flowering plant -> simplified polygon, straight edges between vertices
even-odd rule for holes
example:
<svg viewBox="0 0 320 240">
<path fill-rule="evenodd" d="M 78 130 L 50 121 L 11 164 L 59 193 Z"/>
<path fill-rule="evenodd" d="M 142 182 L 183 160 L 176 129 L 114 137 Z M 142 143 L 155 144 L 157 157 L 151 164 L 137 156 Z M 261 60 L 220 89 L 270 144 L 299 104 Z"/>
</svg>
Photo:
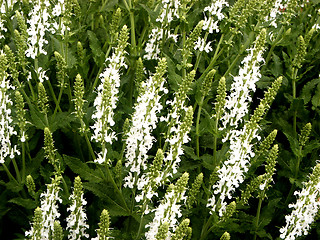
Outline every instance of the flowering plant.
<svg viewBox="0 0 320 240">
<path fill-rule="evenodd" d="M 274 239 L 319 238 L 320 195 L 319 180 L 320 126 L 319 122 L 320 92 L 320 43 L 319 39 L 320 3 L 316 0 L 248 0 L 147 0 L 59 0 L 13 1 L 0 1 L 0 193 L 0 239 L 94 239 L 145 240 L 224 239 Z"/>
</svg>

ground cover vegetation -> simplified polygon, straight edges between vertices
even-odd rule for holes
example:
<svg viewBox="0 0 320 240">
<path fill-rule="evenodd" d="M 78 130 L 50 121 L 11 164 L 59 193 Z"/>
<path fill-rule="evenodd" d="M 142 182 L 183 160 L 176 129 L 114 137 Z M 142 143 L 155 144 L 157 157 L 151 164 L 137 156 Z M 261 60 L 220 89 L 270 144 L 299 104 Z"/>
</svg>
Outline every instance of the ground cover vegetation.
<svg viewBox="0 0 320 240">
<path fill-rule="evenodd" d="M 0 239 L 121 239 L 173 240 L 192 239 L 319 239 L 320 235 L 320 154 L 320 29 L 320 0 L 162 0 L 38 0 L 30 1 L 2 0 L 0 11 Z"/>
</svg>

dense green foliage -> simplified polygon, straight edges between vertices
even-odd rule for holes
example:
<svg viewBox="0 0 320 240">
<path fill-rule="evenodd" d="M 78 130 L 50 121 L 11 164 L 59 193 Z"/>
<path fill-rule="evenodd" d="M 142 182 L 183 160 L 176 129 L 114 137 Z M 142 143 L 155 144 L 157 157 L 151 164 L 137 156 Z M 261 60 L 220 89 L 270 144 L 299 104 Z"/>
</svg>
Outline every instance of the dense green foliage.
<svg viewBox="0 0 320 240">
<path fill-rule="evenodd" d="M 220 31 L 211 33 L 203 29 L 204 9 L 212 3 L 207 0 L 182 0 L 178 15 L 169 24 L 156 21 L 163 8 L 161 1 L 153 0 L 67 0 L 65 12 L 59 17 L 52 17 L 51 21 L 66 25 L 70 29 L 63 32 L 44 32 L 46 54 L 39 53 L 33 58 L 26 55 L 28 36 L 31 30 L 30 15 L 36 1 L 17 1 L 10 7 L 2 1 L 4 9 L 0 16 L 6 30 L 0 40 L 1 55 L 0 62 L 0 79 L 8 79 L 15 89 L 7 88 L 6 93 L 13 102 L 10 106 L 13 126 L 17 134 L 10 137 L 12 147 L 16 145 L 20 152 L 13 159 L 8 155 L 0 166 L 0 239 L 25 239 L 25 232 L 29 231 L 41 204 L 41 195 L 55 176 L 61 187 L 59 195 L 63 202 L 59 205 L 60 223 L 63 230 L 64 239 L 68 239 L 67 220 L 75 179 L 87 202 L 85 206 L 89 228 L 86 232 L 92 238 L 97 236 L 97 228 L 103 233 L 103 221 L 111 227 L 110 235 L 116 239 L 145 239 L 146 225 L 154 220 L 154 211 L 170 190 L 181 198 L 181 216 L 177 217 L 180 225 L 170 239 L 228 239 L 230 233 L 231 239 L 277 239 L 280 235 L 279 229 L 286 225 L 285 217 L 293 210 L 287 206 L 298 199 L 293 192 L 301 190 L 317 163 L 320 151 L 320 40 L 319 36 L 320 0 L 290 1 L 287 9 L 277 9 L 283 13 L 277 27 L 272 26 L 266 18 L 275 1 L 270 0 L 228 1 L 230 6 L 222 8 L 225 18 L 218 23 Z M 168 142 L 173 122 L 158 121 L 151 134 L 154 138 L 152 148 L 148 150 L 147 167 L 152 177 L 157 178 L 165 171 L 167 175 L 161 188 L 153 181 L 151 188 L 157 193 L 149 202 L 145 197 L 143 204 L 134 200 L 138 193 L 137 187 L 131 189 L 125 186 L 125 178 L 130 170 L 126 163 L 126 143 L 139 97 L 149 89 L 143 85 L 150 76 L 154 76 L 154 85 L 161 97 L 159 101 L 163 106 L 156 116 L 166 118 L 176 103 L 168 104 L 177 96 L 181 98 L 183 108 L 177 110 L 182 128 L 189 133 L 190 140 L 185 142 L 180 163 L 171 177 L 168 173 L 175 166 L 162 162 L 172 144 Z M 213 193 L 212 186 L 219 182 L 219 171 L 230 156 L 230 140 L 222 141 L 234 127 L 221 125 L 225 101 L 232 92 L 232 84 L 240 69 L 244 65 L 243 60 L 255 44 L 263 50 L 264 61 L 259 64 L 261 77 L 256 83 L 256 90 L 249 93 L 252 98 L 249 102 L 247 112 L 237 124 L 236 129 L 247 128 L 243 136 L 250 140 L 255 155 L 250 158 L 249 168 L 244 174 L 244 179 L 232 194 L 223 216 L 219 216 L 219 208 L 214 211 L 207 204 Z M 101 81 L 100 75 L 108 64 L 108 59 L 117 51 L 124 51 L 124 62 L 127 66 L 121 65 L 118 99 L 113 118 L 114 125 L 103 125 L 109 131 L 113 131 L 117 138 L 112 140 L 112 144 L 105 140 L 93 139 L 96 108 L 95 101 Z M 159 42 L 159 59 L 146 59 L 146 47 L 151 33 L 156 27 L 166 29 L 163 40 Z M 195 50 L 194 46 L 199 37 L 211 42 L 211 52 Z M 316 218 L 306 239 L 316 239 L 320 237 L 320 223 Z M 113 85 L 105 83 L 103 97 L 106 102 L 111 101 Z M 170 227 L 163 222 L 156 238 L 161 240 Z M 94 161 L 105 151 L 108 162 L 100 164 Z M 160 87 L 158 81 L 163 80 L 168 93 Z M 258 129 L 259 140 L 253 137 L 253 129 Z M 41 69 L 45 71 L 47 78 L 43 80 Z M 54 0 L 48 10 L 59 3 Z M 168 34 L 177 34 L 177 42 L 172 37 Z M 7 119 L 1 114 L 1 123 Z M 148 208 L 150 213 L 143 213 Z"/>
</svg>

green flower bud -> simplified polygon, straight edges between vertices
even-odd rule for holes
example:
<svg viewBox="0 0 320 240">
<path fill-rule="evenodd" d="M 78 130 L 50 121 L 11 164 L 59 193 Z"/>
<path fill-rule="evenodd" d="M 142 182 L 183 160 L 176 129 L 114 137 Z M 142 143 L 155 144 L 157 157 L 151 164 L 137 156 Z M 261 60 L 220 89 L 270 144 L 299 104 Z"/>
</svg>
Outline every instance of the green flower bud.
<svg viewBox="0 0 320 240">
<path fill-rule="evenodd" d="M 28 175 L 26 178 L 26 184 L 28 191 L 30 194 L 34 194 L 35 190 L 35 184 L 33 179 L 31 175 Z"/>
<path fill-rule="evenodd" d="M 116 39 L 117 37 L 117 31 L 119 27 L 121 18 L 121 10 L 122 9 L 118 8 L 117 9 L 114 13 L 112 17 L 112 19 L 110 27 L 111 39 Z"/>
<path fill-rule="evenodd" d="M 156 68 L 156 73 L 154 75 L 154 79 L 159 81 L 160 83 L 160 80 L 165 73 L 166 73 L 167 67 L 167 62 L 165 58 L 161 58 L 159 62 L 157 67 Z"/>
<path fill-rule="evenodd" d="M 54 167 L 57 161 L 55 151 L 56 151 L 54 147 L 54 142 L 53 140 L 51 130 L 50 132 L 49 128 L 45 127 L 44 132 L 44 147 L 45 155 L 51 165 L 52 164 Z"/>
<path fill-rule="evenodd" d="M 20 129 L 20 140 L 21 142 L 25 142 L 27 137 L 26 134 L 26 122 L 24 106 L 24 101 L 23 97 L 19 91 L 15 91 L 16 109 L 17 118 L 18 122 L 18 125 Z"/>
<path fill-rule="evenodd" d="M 227 232 L 226 232 L 221 236 L 220 240 L 230 240 L 230 234 Z"/>
<path fill-rule="evenodd" d="M 236 209 L 236 203 L 237 202 L 233 201 L 231 203 L 227 205 L 225 212 L 224 212 L 222 217 L 221 220 L 221 221 L 225 221 L 232 217 L 232 216 L 234 213 Z"/>
<path fill-rule="evenodd" d="M 155 237 L 156 239 L 157 240 L 166 240 L 167 238 L 168 233 L 169 229 L 169 223 L 165 222 L 161 224 L 158 230 L 158 232 Z"/>
<path fill-rule="evenodd" d="M 122 179 L 122 161 L 120 160 L 118 160 L 116 164 L 114 172 L 115 174 L 115 178 L 119 184 L 120 186 Z"/>
<path fill-rule="evenodd" d="M 214 75 L 216 72 L 215 68 L 214 70 L 213 68 L 206 76 L 202 86 L 202 93 L 204 97 L 208 95 L 208 94 L 211 89 L 213 79 Z"/>
<path fill-rule="evenodd" d="M 109 239 L 110 233 L 110 228 L 109 230 L 110 223 L 110 219 L 108 211 L 104 209 L 101 214 L 100 218 L 99 229 L 97 229 L 98 239 L 100 240 L 104 240 Z"/>
<path fill-rule="evenodd" d="M 75 100 L 74 98 L 76 114 L 79 119 L 82 119 L 84 115 L 83 108 L 84 102 L 83 98 L 84 94 L 84 84 L 80 74 L 77 74 L 75 81 L 74 88 L 74 94 Z"/>
<path fill-rule="evenodd" d="M 312 127 L 311 123 L 307 123 L 303 128 L 300 135 L 299 136 L 299 145 L 302 147 L 304 147 L 309 138 L 310 132 L 311 134 Z"/>
<path fill-rule="evenodd" d="M 7 65 L 8 62 L 6 56 L 4 54 L 0 54 L 0 75 L 1 79 L 5 78 L 3 77 L 6 76 L 6 71 L 8 66 Z"/>
<path fill-rule="evenodd" d="M 18 81 L 19 73 L 17 70 L 17 67 L 15 61 L 15 57 L 12 51 L 8 45 L 5 45 L 4 47 L 4 51 L 7 58 L 8 64 L 8 68 L 12 77 L 15 81 Z"/>
<path fill-rule="evenodd" d="M 171 240 L 180 240 L 184 239 L 184 237 L 189 235 L 191 230 L 192 233 L 192 230 L 190 226 L 189 228 L 190 220 L 188 219 L 184 219 L 179 225 L 176 229 L 174 233 L 171 238 Z"/>
<path fill-rule="evenodd" d="M 136 63 L 137 64 L 136 71 L 136 76 L 135 80 L 136 88 L 138 91 L 139 95 L 141 95 L 144 93 L 140 91 L 142 90 L 141 88 L 141 84 L 144 78 L 144 68 L 143 63 L 141 58 L 139 58 Z"/>
<path fill-rule="evenodd" d="M 54 240 L 62 240 L 64 236 L 62 227 L 61 226 L 59 221 L 55 221 L 54 224 L 53 239 Z"/>
<path fill-rule="evenodd" d="M 118 40 L 118 46 L 115 51 L 115 54 L 118 55 L 119 53 L 119 51 L 122 55 L 124 51 L 127 45 L 128 45 L 129 33 L 128 27 L 125 25 L 124 25 L 121 30 L 120 33 Z"/>
<path fill-rule="evenodd" d="M 124 123 L 123 126 L 122 131 L 123 129 L 123 139 L 126 139 L 126 137 L 130 130 L 130 120 L 127 118 L 126 118 Z"/>
<path fill-rule="evenodd" d="M 250 129 L 254 129 L 256 128 L 259 121 L 261 120 L 265 113 L 270 107 L 277 93 L 280 88 L 282 81 L 282 77 L 280 76 L 273 82 L 271 87 L 268 89 L 258 107 L 256 108 L 247 125 L 246 131 L 250 131 Z"/>
<path fill-rule="evenodd" d="M 29 232 L 28 233 L 29 233 L 28 236 L 35 240 L 42 240 L 41 235 L 41 233 L 43 229 L 42 223 L 43 219 L 42 214 L 42 209 L 41 211 L 40 207 L 37 207 L 34 212 L 34 214 L 32 226 L 33 229 Z M 29 234 L 32 234 L 31 237 Z M 26 234 L 27 235 L 27 231 Z"/>
<path fill-rule="evenodd" d="M 200 173 L 196 178 L 189 192 L 187 202 L 186 204 L 189 209 L 191 209 L 193 204 L 196 200 L 198 193 L 199 195 L 200 188 L 203 182 L 203 173 Z"/>
<path fill-rule="evenodd" d="M 305 37 L 305 44 L 307 47 L 313 35 L 316 30 L 315 28 L 311 28 L 308 32 Z"/>
<path fill-rule="evenodd" d="M 41 112 L 45 114 L 49 113 L 48 112 L 48 97 L 45 89 L 42 82 L 39 82 L 38 89 L 38 105 L 40 109 L 40 113 Z"/>
<path fill-rule="evenodd" d="M 183 59 L 187 60 L 191 55 L 194 48 L 195 43 L 198 38 L 199 38 L 202 31 L 203 26 L 204 22 L 203 20 L 199 22 L 191 33 L 189 37 L 186 39 L 185 44 L 183 47 L 182 52 Z M 183 68 L 187 68 L 187 65 L 186 66 L 182 66 Z M 186 65 L 187 63 L 187 62 L 185 63 Z M 189 68 L 190 66 L 190 65 L 188 66 Z"/>
<path fill-rule="evenodd" d="M 77 51 L 78 57 L 79 57 L 81 61 L 83 61 L 85 56 L 84 50 L 81 42 L 79 40 L 77 43 Z"/>
<path fill-rule="evenodd" d="M 269 155 L 266 162 L 266 168 L 265 166 L 266 172 L 263 176 L 262 174 L 262 181 L 259 187 L 261 191 L 259 193 L 259 198 L 264 199 L 266 196 L 265 192 L 270 188 L 272 180 L 273 180 L 272 177 L 276 170 L 275 166 L 276 164 L 276 159 L 278 155 L 278 145 L 274 145 L 272 149 L 270 150 Z"/>
<path fill-rule="evenodd" d="M 176 183 L 175 188 L 175 192 L 179 194 L 182 194 L 186 189 L 186 188 L 188 181 L 189 177 L 189 173 L 185 172 L 178 180 Z"/>
<path fill-rule="evenodd" d="M 54 53 L 57 63 L 57 79 L 61 88 L 65 87 L 65 81 L 67 77 L 67 65 L 64 58 L 61 56 L 59 52 L 55 51 Z"/>
<path fill-rule="evenodd" d="M 293 61 L 292 65 L 296 68 L 301 68 L 302 64 L 303 61 L 306 54 L 306 44 L 304 39 L 303 36 L 300 35 L 298 38 L 297 45 L 297 52 Z"/>
<path fill-rule="evenodd" d="M 151 165 L 150 169 L 150 173 L 151 183 L 152 181 L 155 185 L 155 180 L 160 174 L 160 172 L 162 165 L 164 157 L 164 154 L 162 150 L 160 149 L 159 148 L 153 161 L 152 167 Z"/>
<path fill-rule="evenodd" d="M 277 135 L 277 131 L 276 129 L 272 131 L 261 143 L 259 147 L 259 148 L 258 152 L 260 153 L 267 152 L 274 141 Z"/>
<path fill-rule="evenodd" d="M 219 168 L 220 167 L 216 167 L 210 175 L 209 180 L 209 188 L 210 188 L 220 179 L 219 176 L 218 172 Z"/>
<path fill-rule="evenodd" d="M 26 60 L 25 53 L 28 47 L 27 44 L 28 34 L 25 36 L 22 34 L 16 29 L 14 31 L 14 40 L 17 50 L 16 57 L 17 55 L 17 63 L 20 67 L 24 69 L 25 68 L 27 64 Z"/>
<path fill-rule="evenodd" d="M 240 205 L 244 205 L 248 204 L 248 200 L 252 197 L 253 192 L 254 192 L 259 188 L 263 181 L 263 175 L 260 175 L 260 176 L 253 178 L 249 184 L 247 184 L 246 189 L 245 191 L 241 191 L 241 200 L 239 202 Z"/>
</svg>

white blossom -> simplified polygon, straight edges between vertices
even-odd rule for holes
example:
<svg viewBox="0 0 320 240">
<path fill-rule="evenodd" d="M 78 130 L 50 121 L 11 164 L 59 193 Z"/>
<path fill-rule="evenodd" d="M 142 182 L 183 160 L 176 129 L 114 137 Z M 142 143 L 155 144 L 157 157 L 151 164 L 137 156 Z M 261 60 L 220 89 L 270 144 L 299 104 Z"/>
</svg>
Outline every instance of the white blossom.
<svg viewBox="0 0 320 240">
<path fill-rule="evenodd" d="M 169 230 L 168 234 L 167 239 L 171 239 L 171 235 L 175 230 L 178 225 L 178 218 L 181 218 L 182 214 L 180 209 L 182 202 L 185 202 L 186 198 L 185 194 L 187 181 L 188 181 L 188 174 L 186 173 L 181 177 L 176 184 L 176 186 L 170 185 L 164 197 L 164 198 L 156 209 L 152 210 L 155 214 L 153 219 L 151 223 L 146 224 L 146 228 L 149 228 L 148 232 L 145 233 L 146 240 L 156 240 L 155 236 L 157 235 L 159 227 L 165 222 L 169 224 Z M 179 181 L 182 179 L 183 183 Z"/>
<path fill-rule="evenodd" d="M 222 12 L 222 9 L 227 6 L 229 6 L 228 2 L 227 2 L 224 0 L 215 0 L 217 1 L 213 1 L 210 6 L 205 7 L 204 12 L 204 18 L 205 18 L 203 26 L 203 30 L 207 30 L 210 32 L 208 33 L 213 33 L 213 31 L 219 32 L 219 29 L 218 22 L 225 18 L 225 16 Z"/>
<path fill-rule="evenodd" d="M 99 77 L 101 81 L 100 85 L 96 88 L 97 96 L 94 101 L 94 106 L 96 110 L 92 116 L 95 121 L 94 125 L 91 127 L 94 133 L 91 139 L 101 143 L 103 150 L 98 154 L 98 158 L 94 161 L 101 164 L 106 161 L 107 148 L 104 145 L 108 143 L 112 144 L 113 140 L 116 139 L 116 134 L 111 128 L 115 123 L 113 119 L 114 115 L 114 111 L 117 106 L 119 89 L 120 85 L 120 70 L 122 67 L 127 68 L 127 66 L 125 63 L 125 57 L 126 51 L 124 50 L 127 44 L 126 42 L 121 42 L 114 50 L 111 58 L 107 58 L 105 62 L 109 64 L 107 66 L 104 70 Z M 127 28 L 125 25 L 122 30 L 126 34 L 127 32 Z M 123 41 L 127 41 L 124 38 Z"/>
<path fill-rule="evenodd" d="M 172 33 L 171 32 L 169 27 L 171 22 L 176 18 L 179 18 L 179 13 L 178 11 L 181 4 L 179 0 L 163 0 L 162 3 L 163 5 L 161 9 L 160 14 L 156 20 L 156 21 L 160 22 L 160 28 L 158 27 L 153 28 L 150 33 L 148 42 L 146 44 L 145 50 L 146 54 L 144 56 L 145 59 L 149 60 L 153 59 L 155 60 L 159 59 L 160 49 L 159 50 L 159 45 L 161 42 L 167 40 L 162 38 L 165 36 L 169 39 L 172 38 L 176 43 L 177 41 L 177 35 Z"/>
<path fill-rule="evenodd" d="M 290 215 L 285 216 L 286 225 L 280 229 L 280 238 L 287 240 L 293 240 L 302 235 L 307 235 L 311 225 L 320 209 L 320 203 L 319 199 L 320 195 L 320 183 L 319 179 L 320 175 L 320 164 L 318 164 L 314 169 L 313 173 L 308 182 L 303 183 L 304 187 L 301 191 L 297 191 L 293 194 L 297 196 L 297 201 L 293 204 L 289 204 L 289 208 L 292 208 L 293 210 Z"/>
<path fill-rule="evenodd" d="M 138 96 L 131 122 L 132 124 L 126 139 L 126 151 L 125 156 L 126 160 L 125 166 L 129 168 L 129 172 L 125 179 L 124 187 L 134 188 L 136 183 L 138 189 L 141 190 L 148 183 L 144 176 L 141 176 L 143 172 L 147 169 L 146 161 L 148 152 L 151 148 L 155 140 L 152 134 L 157 125 L 158 119 L 157 115 L 163 107 L 160 101 L 161 97 L 161 92 L 167 93 L 167 89 L 164 87 L 165 79 L 157 73 L 153 76 L 151 76 L 146 81 L 142 83 L 141 88 L 143 89 L 143 93 Z"/>
<path fill-rule="evenodd" d="M 29 18 L 26 22 L 30 25 L 28 29 L 28 48 L 26 51 L 26 56 L 34 59 L 40 54 L 46 55 L 47 53 L 44 48 L 48 42 L 45 38 L 46 32 L 52 31 L 51 16 L 50 9 L 50 2 L 47 0 L 38 0 L 34 2 L 33 9 L 29 13 Z"/>
<path fill-rule="evenodd" d="M 244 175 L 248 170 L 249 165 L 250 167 L 250 160 L 254 155 L 251 142 L 252 138 L 258 138 L 257 134 L 256 136 L 257 129 L 249 129 L 249 134 L 246 130 L 246 126 L 241 130 L 236 130 L 232 132 L 232 136 L 230 140 L 230 146 L 229 155 L 228 159 L 224 162 L 222 166 L 218 171 L 219 179 L 217 183 L 213 185 L 213 196 L 208 200 L 207 207 L 211 207 L 212 211 L 216 211 L 216 203 L 218 202 L 217 198 L 219 198 L 221 206 L 219 206 L 219 215 L 223 217 L 223 214 L 226 209 L 227 204 L 226 199 L 232 199 L 232 194 L 239 185 L 243 182 L 245 177 Z"/>
<path fill-rule="evenodd" d="M 210 47 L 211 42 L 206 43 L 204 39 L 200 37 L 198 37 L 198 39 L 195 43 L 194 49 L 196 50 L 200 50 L 198 51 L 202 52 L 204 51 L 208 53 L 212 51 L 213 50 L 211 46 Z"/>
<path fill-rule="evenodd" d="M 56 175 L 55 179 L 52 179 L 52 183 L 51 184 L 47 184 L 47 188 L 46 192 L 41 193 L 40 197 L 41 201 L 40 202 L 43 220 L 42 227 L 42 231 L 41 233 L 42 239 L 49 239 L 50 233 L 54 232 L 54 222 L 57 221 L 60 216 L 60 214 L 58 210 L 58 203 L 62 203 L 62 199 L 59 196 L 60 187 L 59 186 L 61 177 Z"/>
<path fill-rule="evenodd" d="M 82 236 L 88 238 L 89 236 L 90 235 L 85 232 L 88 228 L 89 230 L 89 226 L 86 222 L 87 218 L 84 208 L 84 207 L 87 203 L 83 196 L 84 195 L 81 188 L 80 190 L 79 187 L 79 182 L 80 178 L 78 178 L 78 182 L 77 184 L 75 179 L 75 185 L 74 190 L 72 194 L 69 198 L 72 202 L 71 206 L 66 210 L 70 212 L 70 215 L 66 218 L 67 224 L 67 228 L 65 229 L 69 230 L 69 232 L 68 239 L 73 240 L 80 240 Z"/>
<path fill-rule="evenodd" d="M 224 113 L 221 118 L 223 127 L 220 129 L 224 129 L 228 126 L 235 127 L 243 121 L 243 117 L 248 113 L 249 107 L 249 103 L 252 101 L 251 92 L 255 92 L 256 88 L 255 83 L 259 80 L 261 76 L 259 68 L 261 62 L 265 62 L 262 56 L 263 52 L 263 49 L 257 52 L 254 46 L 254 48 L 248 50 L 248 55 L 241 61 L 242 66 L 239 70 L 239 75 L 235 77 L 231 87 L 231 92 L 229 96 L 227 96 Z M 228 139 L 229 135 L 228 133 L 224 140 L 225 141 Z"/>
<path fill-rule="evenodd" d="M 11 140 L 10 140 L 13 135 L 17 135 L 17 133 L 14 129 L 13 123 L 13 119 L 11 113 L 11 107 L 13 104 L 12 100 L 9 97 L 9 93 L 10 89 L 14 89 L 7 78 L 6 72 L 3 72 L 0 81 L 0 139 L 1 143 L 0 156 L 0 164 L 5 162 L 6 157 L 14 158 L 14 154 L 21 154 L 18 150 L 16 145 L 11 145 Z"/>
<path fill-rule="evenodd" d="M 3 37 L 2 32 L 7 32 L 7 30 L 5 26 L 4 27 L 4 22 L 3 15 L 5 15 L 8 11 L 12 10 L 13 5 L 18 1 L 14 0 L 7 0 L 5 1 L 0 1 L 2 2 L 0 6 L 0 39 L 4 38 L 4 35 Z"/>
<path fill-rule="evenodd" d="M 287 8 L 288 3 L 287 1 L 279 0 L 275 0 L 273 8 L 271 10 L 269 15 L 265 17 L 265 21 L 269 21 L 271 25 L 277 28 L 278 24 L 279 17 L 282 13 L 283 10 Z"/>
</svg>

